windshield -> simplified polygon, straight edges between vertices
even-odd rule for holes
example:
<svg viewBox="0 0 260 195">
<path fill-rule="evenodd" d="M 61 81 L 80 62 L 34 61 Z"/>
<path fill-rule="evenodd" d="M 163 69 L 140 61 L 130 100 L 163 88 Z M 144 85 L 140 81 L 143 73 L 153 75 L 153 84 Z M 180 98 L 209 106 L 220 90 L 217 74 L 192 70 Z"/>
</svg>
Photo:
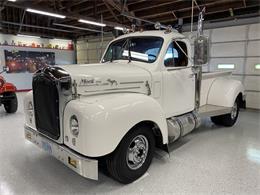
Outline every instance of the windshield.
<svg viewBox="0 0 260 195">
<path fill-rule="evenodd" d="M 140 61 L 150 63 L 155 62 L 159 53 L 163 43 L 163 39 L 159 37 L 129 37 L 127 38 L 118 40 L 110 44 L 109 48 L 107 50 L 102 62 L 104 62 L 116 60 L 129 60 Z"/>
</svg>

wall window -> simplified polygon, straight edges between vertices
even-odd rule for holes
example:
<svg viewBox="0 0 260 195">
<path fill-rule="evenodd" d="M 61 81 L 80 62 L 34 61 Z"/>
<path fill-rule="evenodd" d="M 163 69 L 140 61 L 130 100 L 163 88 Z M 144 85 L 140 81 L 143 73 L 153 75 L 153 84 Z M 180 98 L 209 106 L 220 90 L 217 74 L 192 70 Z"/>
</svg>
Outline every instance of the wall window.
<svg viewBox="0 0 260 195">
<path fill-rule="evenodd" d="M 171 43 L 168 48 L 164 59 L 164 65 L 167 67 L 178 67 L 187 66 L 188 64 L 188 59 L 184 53 L 183 54 L 183 50 L 187 55 L 187 47 L 185 43 L 180 41 L 177 41 L 178 44 L 177 44 L 174 42 Z"/>
<path fill-rule="evenodd" d="M 256 64 L 255 67 L 256 70 L 260 70 L 260 64 Z"/>
<path fill-rule="evenodd" d="M 218 66 L 218 69 L 235 69 L 235 64 L 218 64 L 217 68 Z"/>
</svg>

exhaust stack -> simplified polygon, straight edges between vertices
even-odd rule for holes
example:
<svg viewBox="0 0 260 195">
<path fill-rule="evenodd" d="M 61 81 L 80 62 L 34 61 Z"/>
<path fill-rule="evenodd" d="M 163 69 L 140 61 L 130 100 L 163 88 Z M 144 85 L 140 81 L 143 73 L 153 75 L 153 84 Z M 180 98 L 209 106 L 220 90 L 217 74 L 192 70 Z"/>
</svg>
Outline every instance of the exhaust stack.
<svg viewBox="0 0 260 195">
<path fill-rule="evenodd" d="M 209 54 L 208 50 L 209 48 L 208 43 L 208 37 L 204 36 L 203 33 L 203 23 L 205 11 L 205 6 L 199 14 L 198 22 L 197 35 L 197 36 L 194 41 L 194 66 L 193 71 L 195 75 L 196 80 L 195 87 L 195 109 L 197 112 L 200 106 L 200 97 L 201 90 L 202 70 L 202 65 L 207 64 L 208 62 L 208 58 Z"/>
</svg>

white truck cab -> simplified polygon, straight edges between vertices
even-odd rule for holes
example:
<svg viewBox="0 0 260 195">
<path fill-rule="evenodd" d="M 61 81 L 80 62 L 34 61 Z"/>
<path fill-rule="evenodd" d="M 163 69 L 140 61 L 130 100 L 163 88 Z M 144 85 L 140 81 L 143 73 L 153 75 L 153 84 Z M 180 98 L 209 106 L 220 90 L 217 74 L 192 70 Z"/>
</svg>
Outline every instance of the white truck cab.
<svg viewBox="0 0 260 195">
<path fill-rule="evenodd" d="M 231 73 L 227 72 L 207 73 L 201 73 L 201 68 L 193 64 L 190 41 L 183 35 L 174 31 L 157 30 L 131 33 L 118 37 L 109 44 L 100 63 L 96 64 L 85 64 L 48 67 L 36 72 L 33 78 L 33 90 L 27 94 L 24 101 L 26 118 L 25 125 L 25 137 L 54 156 L 82 176 L 93 179 L 98 179 L 98 161 L 105 161 L 108 171 L 113 178 L 123 183 L 130 183 L 143 175 L 149 167 L 156 147 L 166 150 L 169 143 L 173 142 L 200 126 L 200 117 L 210 117 L 216 125 L 230 126 L 234 125 L 238 118 L 239 108 L 245 105 L 245 95 L 244 88 L 240 82 L 230 78 Z"/>
</svg>

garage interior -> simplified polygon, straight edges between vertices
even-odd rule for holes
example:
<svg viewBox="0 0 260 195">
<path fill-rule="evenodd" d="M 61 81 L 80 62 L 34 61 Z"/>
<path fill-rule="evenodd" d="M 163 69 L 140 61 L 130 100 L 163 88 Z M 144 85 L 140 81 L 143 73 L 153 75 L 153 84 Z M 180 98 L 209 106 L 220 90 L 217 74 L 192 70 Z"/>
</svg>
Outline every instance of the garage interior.
<svg viewBox="0 0 260 195">
<path fill-rule="evenodd" d="M 202 7 L 206 8 L 204 27 L 204 34 L 209 37 L 209 63 L 202 68 L 204 72 L 226 71 L 232 71 L 232 78 L 241 81 L 245 87 L 246 97 L 246 109 L 241 110 L 238 122 L 231 128 L 215 126 L 208 118 L 203 119 L 201 127 L 169 146 L 170 154 L 157 150 L 150 168 L 143 177 L 129 185 L 123 185 L 110 178 L 105 172 L 101 171 L 99 181 L 94 181 L 86 179 L 75 173 L 54 158 L 24 139 L 24 121 L 23 100 L 27 92 L 32 89 L 32 78 L 34 69 L 23 71 L 15 67 L 0 75 L 17 87 L 18 109 L 15 114 L 7 114 L 3 106 L 0 106 L 0 156 L 1 160 L 0 175 L 0 194 L 97 194 L 101 193 L 130 194 L 150 193 L 159 194 L 259 194 L 260 190 L 260 54 L 260 4 L 258 0 L 153 0 L 77 0 L 73 1 L 65 0 L 2 0 L 0 4 L 0 70 L 7 66 L 6 55 L 20 51 L 55 54 L 54 65 L 99 63 L 110 41 L 123 34 L 123 27 L 130 29 L 135 27 L 136 31 L 149 30 L 155 30 L 154 26 L 158 22 L 166 26 L 170 25 L 193 41 L 193 36 L 196 32 L 198 14 Z M 35 10 L 56 14 L 61 17 L 49 16 L 35 12 Z M 94 25 L 83 21 L 90 21 L 107 26 Z"/>
</svg>

